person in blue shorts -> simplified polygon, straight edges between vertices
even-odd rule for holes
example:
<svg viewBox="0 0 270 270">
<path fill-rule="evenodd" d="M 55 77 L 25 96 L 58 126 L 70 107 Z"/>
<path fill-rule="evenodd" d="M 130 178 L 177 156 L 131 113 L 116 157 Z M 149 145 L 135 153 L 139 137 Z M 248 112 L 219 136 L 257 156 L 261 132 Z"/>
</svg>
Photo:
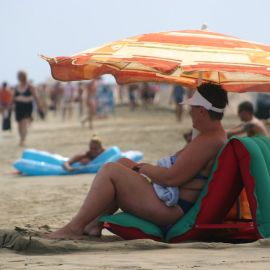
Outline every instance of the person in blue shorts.
<svg viewBox="0 0 270 270">
<path fill-rule="evenodd" d="M 184 98 L 185 90 L 183 86 L 179 85 L 174 85 L 173 88 L 171 96 L 171 98 L 170 102 L 173 101 L 175 105 L 175 111 L 177 120 L 180 121 L 182 120 L 183 106 L 179 103 L 182 103 Z"/>
</svg>

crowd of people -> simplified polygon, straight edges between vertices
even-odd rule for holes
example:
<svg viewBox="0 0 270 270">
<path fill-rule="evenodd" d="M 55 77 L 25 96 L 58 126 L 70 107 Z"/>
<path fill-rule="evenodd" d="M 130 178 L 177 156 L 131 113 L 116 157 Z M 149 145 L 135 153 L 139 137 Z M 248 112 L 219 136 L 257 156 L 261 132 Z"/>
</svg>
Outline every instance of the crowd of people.
<svg viewBox="0 0 270 270">
<path fill-rule="evenodd" d="M 116 94 L 119 103 L 128 103 L 132 111 L 141 106 L 146 109 L 150 108 L 158 99 L 158 94 L 161 89 L 160 85 L 152 83 L 137 83 L 121 86 L 117 86 L 106 83 L 100 78 L 86 82 L 71 82 L 63 83 L 59 81 L 35 85 L 28 77 L 26 71 L 19 71 L 17 75 L 18 84 L 10 86 L 7 82 L 3 82 L 0 88 L 0 112 L 2 115 L 2 131 L 10 131 L 12 128 L 12 116 L 17 122 L 19 138 L 19 145 L 23 146 L 27 137 L 28 129 L 35 117 L 45 120 L 49 110 L 53 116 L 61 117 L 62 121 L 67 121 L 74 117 L 84 126 L 88 124 L 89 128 L 93 129 L 93 120 L 96 118 L 104 118 L 115 111 Z M 178 103 L 183 100 L 184 93 L 188 91 L 180 86 L 173 87 L 171 97 L 169 103 L 174 105 L 177 119 L 181 121 L 182 110 Z"/>
<path fill-rule="evenodd" d="M 27 77 L 27 73 L 23 71 L 19 71 L 17 75 L 18 84 L 12 86 L 4 81 L 0 87 L 0 112 L 2 116 L 2 131 L 12 131 L 12 118 L 13 112 L 18 126 L 19 144 L 22 147 L 25 143 L 29 127 L 35 117 L 46 119 L 48 111 L 52 111 L 54 116 L 59 116 L 63 121 L 67 121 L 76 116 L 81 125 L 89 124 L 89 128 L 93 129 L 93 118 L 98 117 L 103 118 L 114 112 L 115 103 L 113 93 L 114 91 L 112 86 L 103 82 L 101 78 L 88 82 L 80 83 L 71 82 L 65 83 L 57 82 L 45 84 L 34 85 Z"/>
<path fill-rule="evenodd" d="M 192 96 L 194 92 L 193 90 L 179 85 L 163 85 L 152 83 L 136 83 L 120 86 L 112 85 L 105 83 L 101 77 L 91 81 L 81 82 L 71 82 L 63 83 L 58 81 L 51 83 L 35 85 L 28 79 L 27 73 L 23 71 L 19 71 L 17 75 L 18 83 L 14 86 L 9 86 L 5 81 L 0 88 L 0 112 L 2 115 L 2 130 L 7 131 L 12 129 L 12 114 L 13 110 L 18 127 L 19 145 L 24 146 L 29 126 L 34 118 L 33 114 L 44 120 L 49 110 L 52 111 L 54 116 L 61 117 L 62 121 L 67 121 L 74 117 L 84 126 L 88 124 L 89 128 L 93 130 L 93 120 L 96 118 L 105 118 L 110 114 L 114 113 L 116 98 L 117 94 L 118 104 L 128 103 L 132 112 L 140 106 L 148 110 L 154 103 L 158 102 L 160 92 L 163 90 L 170 91 L 169 104 L 174 107 L 176 118 L 179 123 L 182 119 L 183 111 L 183 107 L 180 103 Z M 241 123 L 238 127 L 232 128 L 227 131 L 229 137 L 233 135 L 237 135 L 246 132 L 248 136 L 251 134 L 268 134 L 263 122 L 256 118 L 253 104 L 247 101 L 239 105 L 238 112 Z M 192 133 L 188 132 L 183 136 L 186 140 L 190 139 Z M 265 106 L 264 107 L 264 119 L 267 118 Z M 261 115 L 261 107 L 257 106 L 260 113 Z M 268 106 L 268 113 L 270 113 L 269 104 Z"/>
</svg>

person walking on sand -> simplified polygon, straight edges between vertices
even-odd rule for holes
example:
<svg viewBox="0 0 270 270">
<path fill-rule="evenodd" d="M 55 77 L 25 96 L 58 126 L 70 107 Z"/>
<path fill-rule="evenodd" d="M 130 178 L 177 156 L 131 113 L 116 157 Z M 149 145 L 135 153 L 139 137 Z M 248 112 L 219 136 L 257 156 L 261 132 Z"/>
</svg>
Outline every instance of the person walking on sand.
<svg viewBox="0 0 270 270">
<path fill-rule="evenodd" d="M 63 88 L 60 82 L 56 82 L 50 89 L 49 94 L 50 99 L 50 103 L 49 108 L 54 111 L 54 112 L 55 117 L 60 110 L 62 100 L 63 92 Z"/>
<path fill-rule="evenodd" d="M 18 130 L 20 139 L 19 146 L 23 146 L 25 142 L 28 130 L 29 125 L 32 120 L 33 104 L 35 100 L 39 112 L 43 112 L 43 109 L 41 105 L 37 96 L 36 91 L 33 85 L 28 82 L 27 77 L 27 73 L 23 71 L 18 71 L 17 77 L 19 82 L 15 89 L 14 94 L 13 101 L 15 105 L 15 112 L 16 120 L 18 124 Z"/>
<path fill-rule="evenodd" d="M 78 114 L 79 118 L 83 116 L 84 110 L 84 102 L 83 98 L 84 86 L 80 81 L 77 86 L 77 95 L 75 100 L 78 102 Z"/>
<path fill-rule="evenodd" d="M 222 119 L 225 107 L 228 101 L 227 94 L 220 86 L 211 84 L 204 84 L 200 86 L 191 99 L 185 102 L 191 106 L 191 115 L 193 127 L 199 131 L 199 135 L 186 146 L 181 153 L 180 159 L 177 157 L 173 165 L 169 168 L 143 163 L 137 164 L 134 168 L 130 168 L 120 163 L 106 163 L 97 174 L 87 195 L 82 205 L 76 215 L 65 226 L 58 230 L 49 234 L 47 237 L 54 239 L 81 239 L 84 234 L 101 236 L 102 224 L 98 222 L 99 217 L 104 214 L 112 214 L 119 209 L 147 220 L 160 226 L 169 226 L 179 220 L 193 206 L 206 182 L 204 178 L 199 178 L 195 177 L 200 173 L 205 177 L 209 176 L 211 166 L 220 148 L 223 146 L 227 139 L 226 133 L 221 124 Z M 163 186 L 179 188 L 179 199 L 175 205 L 169 206 L 160 198 L 153 187 L 153 182 Z"/>
<path fill-rule="evenodd" d="M 65 120 L 66 120 L 66 117 L 69 121 L 72 117 L 73 111 L 73 102 L 74 98 L 75 88 L 71 82 L 69 82 L 65 84 L 63 88 L 63 96 L 62 113 L 62 119 Z"/>
<path fill-rule="evenodd" d="M 86 89 L 86 97 L 87 115 L 81 120 L 81 124 L 84 125 L 87 121 L 89 124 L 89 128 L 92 129 L 93 127 L 93 119 L 96 114 L 96 108 L 97 106 L 96 101 L 97 89 L 101 83 L 101 79 L 95 79 L 97 80 L 92 80 L 91 82 L 87 84 Z"/>
<path fill-rule="evenodd" d="M 228 130 L 227 129 L 227 133 L 228 137 L 245 133 L 250 137 L 252 136 L 259 135 L 269 136 L 269 134 L 263 122 L 256 118 L 254 114 L 254 109 L 252 103 L 248 101 L 247 101 L 240 103 L 238 107 L 238 115 L 240 119 L 242 122 L 241 124 L 235 127 Z"/>
</svg>

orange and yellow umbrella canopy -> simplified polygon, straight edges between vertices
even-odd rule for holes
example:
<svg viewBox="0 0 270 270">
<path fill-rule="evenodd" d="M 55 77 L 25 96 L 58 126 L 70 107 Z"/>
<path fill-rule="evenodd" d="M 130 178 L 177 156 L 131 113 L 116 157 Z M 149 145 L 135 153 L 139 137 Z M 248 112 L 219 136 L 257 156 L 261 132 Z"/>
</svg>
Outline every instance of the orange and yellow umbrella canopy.
<svg viewBox="0 0 270 270">
<path fill-rule="evenodd" d="M 68 57 L 51 57 L 41 56 L 50 64 L 52 75 L 55 79 L 63 81 L 86 80 L 94 79 L 105 74 L 109 74 L 113 75 L 119 84 L 148 81 L 149 82 L 164 82 L 184 85 L 189 87 L 196 88 L 200 83 L 207 82 L 211 82 L 221 84 L 225 90 L 235 92 L 270 92 L 270 46 L 239 39 L 239 38 L 203 30 L 186 30 L 182 31 L 175 31 L 145 34 L 113 42 L 100 47 L 87 50 Z"/>
</svg>

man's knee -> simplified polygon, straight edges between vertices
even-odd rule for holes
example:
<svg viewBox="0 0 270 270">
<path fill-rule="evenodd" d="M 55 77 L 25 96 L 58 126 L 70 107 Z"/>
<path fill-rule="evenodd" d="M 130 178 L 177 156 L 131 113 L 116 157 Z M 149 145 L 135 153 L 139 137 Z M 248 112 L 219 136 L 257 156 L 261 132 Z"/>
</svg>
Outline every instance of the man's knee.
<svg viewBox="0 0 270 270">
<path fill-rule="evenodd" d="M 104 173 L 110 177 L 110 178 L 113 182 L 117 182 L 121 181 L 121 173 L 124 169 L 126 167 L 118 163 L 113 162 L 109 162 L 104 165 L 102 169 L 103 173 Z"/>
<path fill-rule="evenodd" d="M 127 161 L 128 160 L 130 159 L 124 157 L 122 158 L 121 158 L 118 160 L 116 161 L 121 164 L 122 163 Z"/>
<path fill-rule="evenodd" d="M 107 171 L 111 171 L 115 169 L 116 169 L 119 164 L 118 164 L 114 162 L 109 162 L 107 163 L 102 166 L 102 170 L 109 172 Z"/>
<path fill-rule="evenodd" d="M 122 158 L 117 161 L 117 162 L 124 166 L 129 168 L 133 168 L 137 163 L 127 158 Z"/>
</svg>

